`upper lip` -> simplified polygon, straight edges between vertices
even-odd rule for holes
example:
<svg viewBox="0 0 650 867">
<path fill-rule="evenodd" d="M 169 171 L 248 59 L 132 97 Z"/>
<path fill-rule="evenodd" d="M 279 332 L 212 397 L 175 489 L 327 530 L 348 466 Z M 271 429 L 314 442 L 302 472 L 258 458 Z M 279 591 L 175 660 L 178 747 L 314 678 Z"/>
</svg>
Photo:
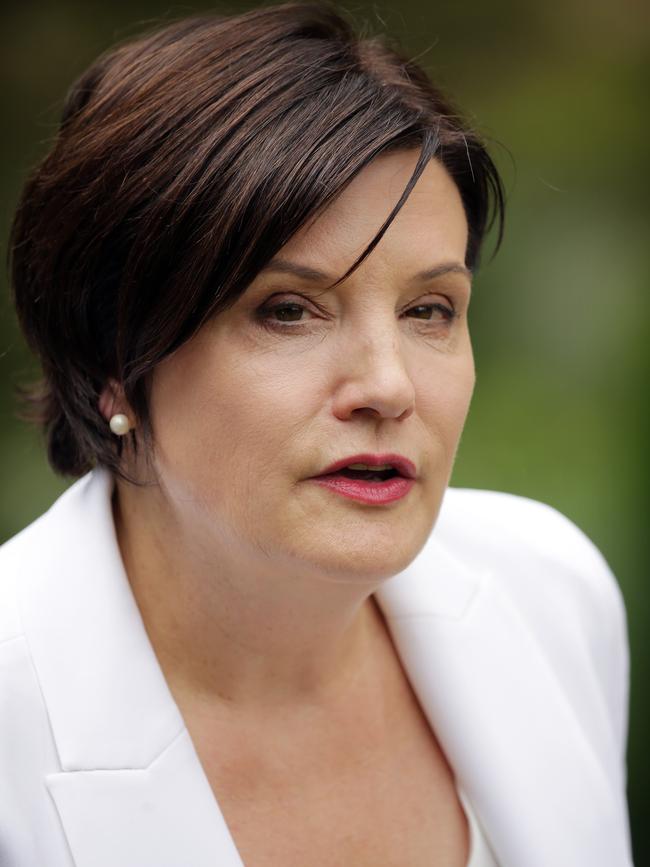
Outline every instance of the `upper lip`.
<svg viewBox="0 0 650 867">
<path fill-rule="evenodd" d="M 334 473 L 350 464 L 360 463 L 375 466 L 389 464 L 403 476 L 407 478 L 415 478 L 417 472 L 415 464 L 407 458 L 401 455 L 393 453 L 377 454 L 371 454 L 365 453 L 349 456 L 335 462 L 322 471 L 321 475 Z"/>
</svg>

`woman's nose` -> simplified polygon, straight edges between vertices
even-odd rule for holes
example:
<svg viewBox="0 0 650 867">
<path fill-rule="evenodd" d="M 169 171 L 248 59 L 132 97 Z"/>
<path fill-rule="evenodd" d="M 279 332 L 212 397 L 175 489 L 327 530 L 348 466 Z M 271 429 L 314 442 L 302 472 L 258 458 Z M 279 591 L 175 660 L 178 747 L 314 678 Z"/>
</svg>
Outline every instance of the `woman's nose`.
<svg viewBox="0 0 650 867">
<path fill-rule="evenodd" d="M 399 335 L 395 330 L 374 328 L 371 333 L 357 334 L 351 337 L 350 343 L 342 350 L 338 367 L 338 388 L 334 396 L 333 411 L 338 418 L 347 419 L 354 413 L 371 412 L 385 418 L 406 418 L 413 412 L 415 400 L 415 389 L 412 377 L 408 369 Z"/>
</svg>

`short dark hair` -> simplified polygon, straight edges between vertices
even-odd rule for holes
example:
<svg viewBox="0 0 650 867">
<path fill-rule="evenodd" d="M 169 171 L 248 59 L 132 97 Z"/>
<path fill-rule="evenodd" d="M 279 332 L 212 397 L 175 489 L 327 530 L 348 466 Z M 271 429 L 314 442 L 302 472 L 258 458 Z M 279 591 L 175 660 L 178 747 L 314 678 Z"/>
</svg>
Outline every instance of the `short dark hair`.
<svg viewBox="0 0 650 867">
<path fill-rule="evenodd" d="M 99 462 L 121 476 L 122 437 L 114 437 L 100 413 L 97 400 L 110 377 L 121 383 L 146 444 L 153 442 L 148 403 L 152 368 L 190 338 L 208 318 L 230 307 L 280 248 L 379 154 L 413 148 L 420 150 L 417 166 L 396 207 L 361 256 L 340 279 L 347 277 L 373 250 L 432 157 L 443 163 L 459 190 L 469 226 L 465 265 L 475 271 L 483 239 L 498 215 L 497 251 L 503 235 L 505 199 L 501 178 L 482 140 L 425 72 L 382 35 L 364 37 L 328 2 L 291 2 L 230 16 L 198 15 L 162 25 L 103 54 L 75 81 L 65 100 L 59 130 L 50 151 L 28 178 L 17 207 L 10 235 L 9 258 L 14 301 L 23 333 L 42 364 L 43 380 L 22 392 L 29 418 L 44 428 L 50 465 L 62 475 L 79 476 Z"/>
</svg>

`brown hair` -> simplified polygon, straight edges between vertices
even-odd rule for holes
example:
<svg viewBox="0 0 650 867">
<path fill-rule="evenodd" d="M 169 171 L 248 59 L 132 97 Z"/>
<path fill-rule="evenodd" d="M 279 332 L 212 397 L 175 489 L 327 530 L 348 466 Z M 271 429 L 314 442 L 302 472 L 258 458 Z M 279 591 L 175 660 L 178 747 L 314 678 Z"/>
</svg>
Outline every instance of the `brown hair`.
<svg viewBox="0 0 650 867">
<path fill-rule="evenodd" d="M 46 433 L 49 462 L 61 474 L 79 476 L 98 462 L 119 474 L 123 438 L 112 435 L 98 408 L 98 397 L 110 377 L 121 383 L 146 444 L 153 443 L 148 407 L 150 375 L 156 364 L 190 338 L 206 320 L 229 307 L 291 236 L 329 202 L 378 154 L 397 149 L 420 148 L 418 164 L 397 205 L 366 250 L 340 279 L 345 279 L 375 247 L 430 159 L 437 158 L 458 186 L 468 221 L 467 267 L 476 269 L 484 235 L 499 216 L 497 250 L 503 236 L 504 192 L 499 174 L 480 139 L 423 70 L 380 36 L 364 38 L 327 2 L 298 2 L 260 8 L 235 16 L 202 15 L 171 22 L 100 55 L 69 90 L 53 148 L 27 180 L 13 221 L 9 249 L 12 287 L 20 324 L 43 369 L 42 382 L 21 393 Z"/>
</svg>

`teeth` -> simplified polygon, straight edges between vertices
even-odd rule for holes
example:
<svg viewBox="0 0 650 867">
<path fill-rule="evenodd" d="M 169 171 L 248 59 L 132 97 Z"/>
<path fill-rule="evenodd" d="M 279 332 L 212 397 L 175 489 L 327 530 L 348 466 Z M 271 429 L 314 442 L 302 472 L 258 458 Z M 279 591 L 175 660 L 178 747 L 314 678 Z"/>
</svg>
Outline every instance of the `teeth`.
<svg viewBox="0 0 650 867">
<path fill-rule="evenodd" d="M 356 464 L 352 464 L 348 465 L 348 469 L 361 470 L 373 470 L 377 471 L 389 469 L 393 469 L 392 465 L 386 464 L 387 465 L 375 466 L 376 465 L 370 466 L 365 464 L 360 463 Z"/>
</svg>

